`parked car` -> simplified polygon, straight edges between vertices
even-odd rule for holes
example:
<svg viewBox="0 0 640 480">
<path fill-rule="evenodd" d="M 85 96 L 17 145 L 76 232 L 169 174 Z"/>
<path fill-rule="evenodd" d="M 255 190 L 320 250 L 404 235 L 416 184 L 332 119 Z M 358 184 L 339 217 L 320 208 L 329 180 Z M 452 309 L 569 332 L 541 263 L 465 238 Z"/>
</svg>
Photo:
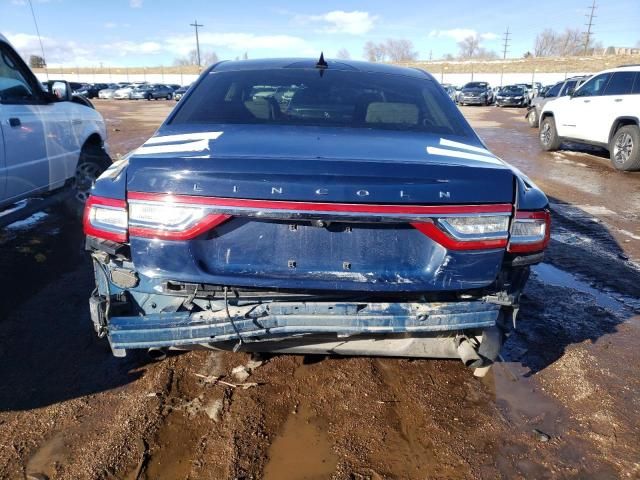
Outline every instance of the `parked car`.
<svg viewBox="0 0 640 480">
<path fill-rule="evenodd" d="M 115 99 L 131 99 L 131 97 L 133 90 L 138 87 L 134 85 L 132 85 L 131 84 L 124 87 L 119 88 L 113 92 L 112 98 Z"/>
<path fill-rule="evenodd" d="M 152 85 L 141 85 L 136 87 L 130 92 L 130 98 L 133 99 L 137 100 L 142 99 L 146 99 L 151 96 L 150 91 L 152 89 Z"/>
<path fill-rule="evenodd" d="M 117 90 L 122 87 L 116 84 L 109 84 L 106 88 L 102 89 L 98 92 L 98 98 L 101 99 L 112 99 L 115 92 Z"/>
<path fill-rule="evenodd" d="M 217 63 L 206 70 L 152 138 L 101 176 L 85 212 L 86 243 L 94 262 L 97 287 L 90 300 L 92 321 L 98 333 L 108 338 L 115 356 L 134 348 L 205 347 L 251 351 L 460 358 L 471 368 L 486 368 L 496 358 L 532 264 L 539 262 L 549 239 L 548 199 L 530 180 L 489 152 L 431 75 L 416 69 L 341 60 L 337 63 L 284 59 Z M 254 97 L 250 93 L 262 90 L 295 92 L 285 107 L 272 97 Z"/>
<path fill-rule="evenodd" d="M 451 99 L 451 100 L 455 102 L 456 101 L 457 93 L 455 87 L 450 84 L 442 84 L 442 86 L 447 94 Z"/>
<path fill-rule="evenodd" d="M 174 94 L 174 90 L 172 87 L 162 84 L 156 84 L 151 86 L 151 89 L 148 90 L 147 96 L 147 100 L 156 99 L 154 100 L 162 99 L 171 100 Z"/>
<path fill-rule="evenodd" d="M 80 89 L 77 93 L 89 99 L 92 99 L 98 97 L 99 91 L 105 89 L 109 87 L 109 85 L 104 83 L 96 83 L 94 84 L 84 84 L 83 88 Z"/>
<path fill-rule="evenodd" d="M 48 199 L 63 198 L 71 210 L 81 212 L 91 187 L 97 178 L 111 163 L 106 150 L 106 131 L 103 118 L 96 110 L 89 108 L 81 101 L 74 101 L 71 85 L 63 81 L 51 81 L 46 83 L 46 91 L 5 37 L 0 34 L 0 211 L 21 200 L 44 196 Z M 5 225 L 8 220 L 4 215 L 0 217 L 0 225 Z M 34 202 L 36 206 L 45 204 Z"/>
<path fill-rule="evenodd" d="M 543 95 L 535 97 L 532 101 L 525 116 L 529 124 L 533 128 L 538 128 L 539 124 L 540 113 L 545 104 L 549 101 L 555 98 L 567 95 L 571 95 L 580 85 L 590 78 L 590 76 L 576 76 L 557 83 L 545 91 Z"/>
<path fill-rule="evenodd" d="M 184 95 L 190 87 L 190 85 L 188 86 L 184 86 L 174 91 L 174 93 L 173 97 L 175 101 L 179 101 Z"/>
<path fill-rule="evenodd" d="M 521 85 L 509 85 L 502 88 L 499 92 L 496 97 L 495 103 L 497 107 L 512 106 L 524 107 L 528 105 L 529 99 L 527 92 Z"/>
<path fill-rule="evenodd" d="M 603 147 L 609 150 L 611 160 L 615 168 L 626 171 L 640 169 L 640 65 L 610 69 L 600 72 L 585 82 L 572 94 L 549 101 L 542 109 L 540 116 L 540 142 L 543 150 L 557 150 L 565 140 L 569 140 Z"/>
<path fill-rule="evenodd" d="M 183 87 L 182 86 L 178 84 L 167 84 L 167 86 L 171 88 L 174 92 L 179 89 Z"/>
<path fill-rule="evenodd" d="M 487 82 L 470 82 L 464 85 L 458 98 L 458 103 L 461 105 L 490 105 L 493 101 L 493 92 L 490 86 Z"/>
</svg>

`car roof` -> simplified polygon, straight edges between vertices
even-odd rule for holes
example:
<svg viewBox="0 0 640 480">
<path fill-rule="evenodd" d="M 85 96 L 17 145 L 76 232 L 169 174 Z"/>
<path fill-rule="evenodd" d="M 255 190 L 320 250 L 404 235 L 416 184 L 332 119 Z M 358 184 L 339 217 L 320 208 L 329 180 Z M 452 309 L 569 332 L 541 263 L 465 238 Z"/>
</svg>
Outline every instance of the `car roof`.
<svg viewBox="0 0 640 480">
<path fill-rule="evenodd" d="M 281 58 L 277 59 L 261 59 L 234 61 L 222 61 L 210 67 L 209 71 L 221 72 L 228 71 L 234 71 L 287 68 L 310 69 L 315 68 L 318 60 L 307 58 Z M 425 78 L 434 79 L 431 75 L 424 71 L 416 68 L 404 67 L 382 63 L 375 63 L 362 61 L 326 59 L 327 67 L 328 70 L 353 71 L 372 73 L 391 74 L 408 76 L 418 78 Z"/>
<path fill-rule="evenodd" d="M 603 73 L 618 72 L 630 71 L 633 72 L 639 72 L 640 70 L 640 65 L 628 65 L 624 66 L 620 66 L 604 70 L 593 74 L 593 76 Z"/>
</svg>

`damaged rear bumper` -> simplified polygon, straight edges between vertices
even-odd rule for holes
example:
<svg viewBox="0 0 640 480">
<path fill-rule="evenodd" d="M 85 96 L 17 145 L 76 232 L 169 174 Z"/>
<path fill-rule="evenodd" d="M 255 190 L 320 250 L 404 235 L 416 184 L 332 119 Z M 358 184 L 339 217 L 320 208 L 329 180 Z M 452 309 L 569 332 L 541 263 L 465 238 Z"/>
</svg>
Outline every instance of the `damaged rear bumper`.
<svg viewBox="0 0 640 480">
<path fill-rule="evenodd" d="M 446 358 L 459 358 L 461 339 L 478 334 L 495 326 L 500 313 L 500 305 L 477 301 L 424 303 L 286 302 L 264 303 L 240 306 L 229 305 L 229 311 L 221 304 L 212 303 L 211 310 L 192 312 L 187 311 L 129 316 L 114 316 L 109 319 L 106 330 L 114 354 L 123 355 L 128 349 L 169 347 L 188 348 L 200 345 L 224 349 L 232 345 L 248 351 L 273 351 L 296 353 L 330 353 L 352 355 L 379 355 Z"/>
</svg>

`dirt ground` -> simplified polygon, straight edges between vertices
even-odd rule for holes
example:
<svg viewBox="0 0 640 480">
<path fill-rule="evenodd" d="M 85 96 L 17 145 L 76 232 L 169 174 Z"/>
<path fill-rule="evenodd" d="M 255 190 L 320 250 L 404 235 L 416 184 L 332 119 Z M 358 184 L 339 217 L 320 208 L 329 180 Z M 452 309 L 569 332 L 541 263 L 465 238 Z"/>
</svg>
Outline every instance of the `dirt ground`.
<svg viewBox="0 0 640 480">
<path fill-rule="evenodd" d="M 534 269 L 523 299 L 517 330 L 504 346 L 502 361 L 480 380 L 458 361 L 446 361 L 296 356 L 253 358 L 246 354 L 199 351 L 171 355 L 162 362 L 151 362 L 144 352 L 119 360 L 111 356 L 106 341 L 95 338 L 90 324 L 87 300 L 92 289 L 91 268 L 82 247 L 81 227 L 54 210 L 0 231 L 0 475 L 2 479 L 309 479 L 599 479 L 640 478 L 640 357 L 636 351 L 640 330 L 640 175 L 615 172 L 602 153 L 588 149 L 542 154 L 536 142 L 537 131 L 527 127 L 522 110 L 469 106 L 462 111 L 493 151 L 525 172 L 550 195 L 553 214 L 553 238 L 545 262 Z M 166 115 L 175 102 L 95 101 L 107 121 L 112 155 L 122 154 L 144 142 Z M 245 365 L 250 374 L 244 381 L 233 378 L 231 369 Z"/>
</svg>

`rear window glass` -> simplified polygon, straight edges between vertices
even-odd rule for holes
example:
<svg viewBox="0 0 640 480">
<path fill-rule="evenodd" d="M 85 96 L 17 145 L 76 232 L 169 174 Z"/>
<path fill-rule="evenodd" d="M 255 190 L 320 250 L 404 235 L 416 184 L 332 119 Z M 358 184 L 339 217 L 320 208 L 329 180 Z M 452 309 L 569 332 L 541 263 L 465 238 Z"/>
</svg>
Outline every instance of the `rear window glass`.
<svg viewBox="0 0 640 480">
<path fill-rule="evenodd" d="M 524 93 L 524 89 L 522 87 L 518 86 L 507 86 L 502 89 L 501 93 L 507 93 L 522 94 Z"/>
<path fill-rule="evenodd" d="M 558 83 L 552 87 L 546 92 L 544 96 L 547 97 L 557 97 L 562 87 L 563 83 Z"/>
<path fill-rule="evenodd" d="M 485 82 L 470 82 L 466 84 L 465 85 L 463 88 L 479 88 L 483 89 L 488 87 L 488 84 Z"/>
<path fill-rule="evenodd" d="M 617 72 L 613 74 L 604 92 L 604 95 L 624 95 L 631 94 L 636 72 L 629 71 L 625 72 Z"/>
<path fill-rule="evenodd" d="M 426 77 L 422 79 L 399 75 L 333 70 L 320 71 L 315 69 L 281 69 L 217 72 L 212 72 L 198 84 L 187 100 L 178 110 L 170 123 L 175 124 L 209 123 L 244 124 L 270 124 L 345 127 L 417 131 L 468 136 L 472 134 L 470 128 L 457 109 L 436 83 Z"/>
</svg>

